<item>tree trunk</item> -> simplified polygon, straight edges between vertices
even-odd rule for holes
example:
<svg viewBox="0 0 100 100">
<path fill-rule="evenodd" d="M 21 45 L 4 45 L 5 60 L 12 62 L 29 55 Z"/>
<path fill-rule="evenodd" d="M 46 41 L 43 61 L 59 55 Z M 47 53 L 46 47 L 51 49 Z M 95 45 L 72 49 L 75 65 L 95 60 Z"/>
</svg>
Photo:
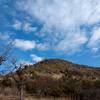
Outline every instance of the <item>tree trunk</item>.
<svg viewBox="0 0 100 100">
<path fill-rule="evenodd" d="M 18 85 L 19 96 L 19 100 L 24 100 L 23 97 L 23 83 L 21 81 Z"/>
<path fill-rule="evenodd" d="M 23 100 L 23 93 L 22 89 L 20 89 L 19 94 L 19 100 Z"/>
</svg>

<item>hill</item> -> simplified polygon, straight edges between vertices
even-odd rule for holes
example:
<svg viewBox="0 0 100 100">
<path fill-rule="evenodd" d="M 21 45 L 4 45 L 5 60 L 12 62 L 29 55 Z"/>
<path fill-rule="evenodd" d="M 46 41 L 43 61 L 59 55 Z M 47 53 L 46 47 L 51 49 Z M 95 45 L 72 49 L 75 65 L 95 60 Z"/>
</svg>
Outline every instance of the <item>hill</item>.
<svg viewBox="0 0 100 100">
<path fill-rule="evenodd" d="M 45 60 L 33 65 L 29 65 L 25 70 L 27 70 L 27 72 L 33 71 L 38 73 L 45 74 L 52 74 L 50 75 L 55 74 L 64 74 L 66 70 L 67 70 L 72 73 L 72 76 L 76 76 L 82 78 L 84 78 L 89 79 L 87 78 L 92 79 L 100 79 L 100 68 L 88 67 L 90 66 L 75 64 L 73 63 L 68 61 L 56 59 L 53 59 L 49 60 Z"/>
<path fill-rule="evenodd" d="M 46 97 L 50 96 L 57 97 L 70 97 L 71 100 L 100 100 L 100 95 L 99 97 L 100 91 L 100 68 L 95 68 L 84 65 L 75 64 L 71 62 L 63 60 L 57 59 L 48 59 L 50 60 L 45 60 L 32 65 L 25 65 L 21 70 L 17 70 L 17 71 L 11 74 L 8 74 L 2 77 L 0 81 L 1 83 L 1 87 L 9 87 L 12 89 L 16 88 L 19 89 L 19 88 L 24 90 L 22 91 L 25 91 L 25 95 L 30 94 L 33 96 L 42 96 Z"/>
</svg>

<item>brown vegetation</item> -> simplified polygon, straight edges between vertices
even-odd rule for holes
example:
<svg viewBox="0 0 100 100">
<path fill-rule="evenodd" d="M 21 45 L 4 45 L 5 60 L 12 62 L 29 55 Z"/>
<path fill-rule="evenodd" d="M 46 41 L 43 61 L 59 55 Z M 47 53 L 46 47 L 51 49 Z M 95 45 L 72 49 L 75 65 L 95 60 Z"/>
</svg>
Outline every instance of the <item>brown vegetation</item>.
<svg viewBox="0 0 100 100">
<path fill-rule="evenodd" d="M 19 85 L 21 86 L 23 90 L 22 91 L 25 97 L 28 95 L 39 97 L 55 97 L 53 98 L 60 97 L 65 97 L 70 99 L 71 97 L 71 100 L 100 100 L 100 69 L 98 68 L 94 68 L 86 66 L 74 64 L 73 63 L 62 60 L 47 60 L 43 61 L 33 65 L 25 66 L 20 70 L 17 70 L 13 75 L 16 80 L 23 83 L 23 84 Z M 0 87 L 6 88 L 15 89 L 15 92 L 13 92 L 17 95 L 16 93 L 17 89 L 16 82 L 14 81 L 12 76 L 8 74 L 9 75 L 3 76 L 2 76 L 0 81 L 1 85 Z M 19 76 L 17 75 L 21 74 L 21 80 Z"/>
</svg>

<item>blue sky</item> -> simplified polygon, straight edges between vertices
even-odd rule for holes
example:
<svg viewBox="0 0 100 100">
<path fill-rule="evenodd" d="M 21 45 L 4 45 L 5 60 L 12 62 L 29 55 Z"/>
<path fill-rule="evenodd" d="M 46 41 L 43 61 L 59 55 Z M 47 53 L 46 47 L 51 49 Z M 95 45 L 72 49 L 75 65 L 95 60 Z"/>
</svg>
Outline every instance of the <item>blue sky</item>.
<svg viewBox="0 0 100 100">
<path fill-rule="evenodd" d="M 98 0 L 0 0 L 0 41 L 6 43 L 7 43 L 11 40 L 13 40 L 14 46 L 13 50 L 14 52 L 14 56 L 16 56 L 20 62 L 32 63 L 40 61 L 44 59 L 51 58 L 63 59 L 71 61 L 75 63 L 88 65 L 93 66 L 100 66 L 100 1 Z"/>
</svg>

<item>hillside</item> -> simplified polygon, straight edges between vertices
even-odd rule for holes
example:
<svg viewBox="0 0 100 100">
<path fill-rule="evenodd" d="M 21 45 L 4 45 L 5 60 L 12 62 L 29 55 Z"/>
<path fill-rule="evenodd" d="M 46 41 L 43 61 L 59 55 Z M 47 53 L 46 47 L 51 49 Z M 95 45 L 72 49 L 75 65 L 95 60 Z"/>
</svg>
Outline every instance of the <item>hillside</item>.
<svg viewBox="0 0 100 100">
<path fill-rule="evenodd" d="M 95 68 L 83 65 L 75 64 L 71 62 L 63 60 L 56 59 L 53 59 L 49 60 L 45 60 L 40 62 L 36 64 L 30 65 L 25 65 L 23 69 L 17 71 L 11 74 L 5 75 L 5 76 L 1 78 L 0 83 L 1 81 L 1 87 L 10 87 L 11 90 L 15 88 L 19 89 L 18 87 L 22 88 L 25 93 L 25 95 L 31 94 L 32 96 L 36 96 L 40 97 L 41 96 L 46 97 L 50 96 L 57 97 L 70 97 L 71 100 L 100 100 L 100 95 L 99 97 L 100 89 L 100 68 Z"/>
<path fill-rule="evenodd" d="M 84 78 L 89 79 L 87 78 L 94 79 L 100 79 L 100 68 L 95 68 L 84 65 L 75 64 L 71 62 L 63 60 L 55 59 L 57 60 L 53 59 L 51 60 L 45 60 L 33 65 L 28 66 L 25 70 L 27 70 L 27 72 L 33 71 L 38 73 L 38 72 L 42 74 L 46 74 L 44 75 L 48 74 L 52 74 L 50 75 L 55 74 L 64 74 L 66 69 L 73 74 L 72 75 L 72 76 L 76 76 L 82 78 Z"/>
</svg>

